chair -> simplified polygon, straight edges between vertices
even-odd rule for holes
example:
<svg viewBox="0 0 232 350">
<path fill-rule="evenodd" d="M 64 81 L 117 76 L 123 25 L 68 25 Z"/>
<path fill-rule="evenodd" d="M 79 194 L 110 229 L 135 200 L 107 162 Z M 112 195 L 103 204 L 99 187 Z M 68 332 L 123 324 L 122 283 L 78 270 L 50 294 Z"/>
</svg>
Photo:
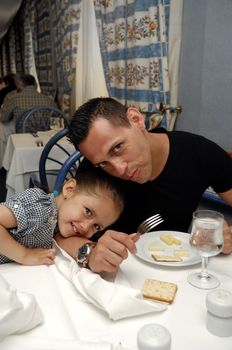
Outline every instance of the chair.
<svg viewBox="0 0 232 350">
<path fill-rule="evenodd" d="M 75 151 L 75 148 L 72 153 L 66 149 L 64 144 L 61 139 L 67 135 L 68 130 L 69 129 L 65 128 L 56 133 L 47 143 L 44 148 L 41 155 L 39 163 L 39 184 L 38 180 L 32 177 L 30 187 L 37 186 L 41 186 L 50 190 L 50 191 L 54 189 L 59 192 L 65 179 L 75 176 L 76 171 L 82 159 L 82 156 L 79 151 Z M 54 154 L 56 150 L 56 158 Z"/>
<path fill-rule="evenodd" d="M 21 114 L 16 120 L 16 124 L 15 127 L 16 133 L 35 133 L 38 131 L 45 131 L 51 129 L 51 118 L 58 118 L 58 123 L 60 127 L 65 127 L 68 123 L 64 113 L 60 110 L 58 108 L 44 105 L 39 105 L 28 109 Z"/>
<path fill-rule="evenodd" d="M 205 199 L 218 203 L 226 204 L 226 202 L 218 195 L 217 194 L 210 186 L 204 193 L 203 192 L 202 198 Z"/>
<path fill-rule="evenodd" d="M 70 177 L 75 177 L 77 166 L 77 161 L 79 166 L 81 159 L 82 161 L 82 154 L 78 151 L 76 151 L 67 159 L 61 168 L 56 178 L 55 184 L 53 190 L 54 193 L 58 194 L 60 191 L 63 185 L 64 181 L 68 179 L 68 174 L 72 176 Z"/>
</svg>

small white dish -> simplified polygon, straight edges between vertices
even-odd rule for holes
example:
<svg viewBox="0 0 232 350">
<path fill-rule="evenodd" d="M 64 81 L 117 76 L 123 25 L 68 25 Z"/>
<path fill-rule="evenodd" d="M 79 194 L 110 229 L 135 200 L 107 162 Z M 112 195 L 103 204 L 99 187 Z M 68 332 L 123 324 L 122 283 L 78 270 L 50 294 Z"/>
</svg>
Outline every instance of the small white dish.
<svg viewBox="0 0 232 350">
<path fill-rule="evenodd" d="M 176 231 L 153 231 L 155 232 L 150 232 L 143 235 L 139 239 L 136 244 L 137 250 L 136 256 L 145 261 L 156 265 L 160 265 L 174 267 L 179 267 L 192 265 L 201 263 L 201 257 L 192 248 L 189 243 L 190 234 L 182 232 Z M 187 257 L 183 257 L 181 262 L 172 262 L 168 261 L 168 262 L 155 261 L 152 257 L 149 251 L 149 247 L 152 245 L 161 245 L 165 249 L 159 254 L 164 255 L 173 255 L 174 250 L 180 249 L 187 250 L 189 254 Z M 181 240 L 181 246 L 174 245 L 170 245 L 170 246 L 166 244 L 160 240 L 160 234 L 170 234 L 176 238 Z"/>
</svg>

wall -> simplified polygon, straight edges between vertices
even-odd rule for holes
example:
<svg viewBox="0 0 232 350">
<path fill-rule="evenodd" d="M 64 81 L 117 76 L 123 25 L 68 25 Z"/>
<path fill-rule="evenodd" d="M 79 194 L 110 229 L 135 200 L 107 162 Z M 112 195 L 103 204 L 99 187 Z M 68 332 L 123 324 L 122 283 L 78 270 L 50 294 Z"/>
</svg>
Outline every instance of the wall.
<svg viewBox="0 0 232 350">
<path fill-rule="evenodd" d="M 184 0 L 183 17 L 183 33 L 180 65 L 179 86 L 179 102 L 183 108 L 183 112 L 179 116 L 175 128 L 177 130 L 184 130 L 203 135 L 216 142 L 224 148 L 232 150 L 232 110 L 231 106 L 232 98 L 232 46 L 231 42 L 232 32 L 232 0 Z"/>
</svg>

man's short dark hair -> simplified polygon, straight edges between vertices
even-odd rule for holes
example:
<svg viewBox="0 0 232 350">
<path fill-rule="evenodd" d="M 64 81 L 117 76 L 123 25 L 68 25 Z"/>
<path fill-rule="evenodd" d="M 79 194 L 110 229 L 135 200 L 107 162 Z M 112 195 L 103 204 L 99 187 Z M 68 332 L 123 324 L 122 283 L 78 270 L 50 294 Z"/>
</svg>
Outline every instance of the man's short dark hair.
<svg viewBox="0 0 232 350">
<path fill-rule="evenodd" d="M 35 86 L 35 88 L 37 84 L 35 79 L 34 76 L 33 76 L 29 74 L 16 74 L 15 79 L 16 84 L 19 83 L 24 87 L 29 86 Z"/>
<path fill-rule="evenodd" d="M 78 108 L 73 116 L 69 125 L 68 139 L 77 147 L 87 137 L 92 124 L 96 119 L 102 118 L 108 120 L 112 125 L 117 126 L 123 126 L 130 127 L 129 121 L 127 117 L 127 108 L 119 102 L 112 98 L 108 97 L 100 97 L 98 98 L 94 98 L 88 101 Z"/>
</svg>

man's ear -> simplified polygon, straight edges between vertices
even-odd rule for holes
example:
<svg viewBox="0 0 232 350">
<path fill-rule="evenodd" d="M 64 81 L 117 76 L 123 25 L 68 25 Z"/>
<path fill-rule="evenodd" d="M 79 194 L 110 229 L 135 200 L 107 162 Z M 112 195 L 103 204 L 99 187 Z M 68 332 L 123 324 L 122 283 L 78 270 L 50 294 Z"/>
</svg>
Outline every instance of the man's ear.
<svg viewBox="0 0 232 350">
<path fill-rule="evenodd" d="M 63 186 L 62 191 L 63 196 L 66 200 L 66 198 L 70 198 L 76 191 L 77 187 L 77 183 L 76 179 L 72 178 L 68 180 L 67 180 Z"/>
<path fill-rule="evenodd" d="M 144 130 L 145 128 L 145 124 L 143 115 L 135 108 L 133 107 L 129 107 L 127 111 L 127 117 L 131 125 L 135 125 L 139 127 L 140 129 Z"/>
</svg>

